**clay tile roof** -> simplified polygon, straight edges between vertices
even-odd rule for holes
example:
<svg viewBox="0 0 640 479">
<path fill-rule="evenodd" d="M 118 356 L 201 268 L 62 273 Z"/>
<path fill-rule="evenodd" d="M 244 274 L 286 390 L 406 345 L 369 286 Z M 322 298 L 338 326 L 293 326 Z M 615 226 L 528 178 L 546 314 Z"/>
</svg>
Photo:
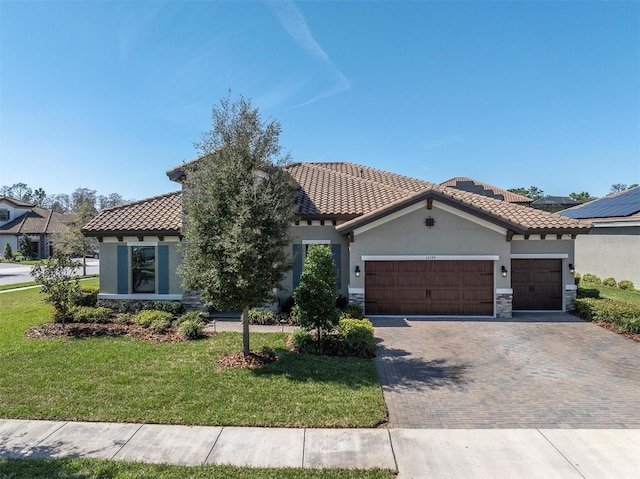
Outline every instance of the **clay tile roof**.
<svg viewBox="0 0 640 479">
<path fill-rule="evenodd" d="M 104 209 L 82 229 L 83 233 L 88 236 L 99 236 L 110 233 L 115 234 L 160 233 L 178 233 L 182 224 L 182 215 L 181 192 L 178 191 L 110 208 Z"/>
<path fill-rule="evenodd" d="M 55 234 L 64 231 L 68 222 L 68 216 L 57 212 L 35 206 L 29 211 L 0 227 L 0 234 L 14 234 L 18 235 L 25 234 L 29 235 L 50 234 Z"/>
<path fill-rule="evenodd" d="M 448 187 L 476 193 L 482 195 L 504 200 L 510 203 L 529 204 L 533 201 L 531 198 L 511 192 L 507 190 L 500 188 L 466 177 L 455 177 L 439 184 L 441 186 Z"/>
<path fill-rule="evenodd" d="M 520 234 L 534 234 L 572 232 L 570 233 L 586 232 L 592 225 L 588 222 L 567 218 L 541 210 L 470 192 L 433 184 L 417 193 L 388 204 L 380 209 L 353 219 L 337 227 L 338 232 L 346 233 L 388 214 L 420 201 L 430 198 L 454 206 Z"/>
<path fill-rule="evenodd" d="M 296 201 L 301 217 L 328 216 L 356 217 L 374 211 L 399 199 L 406 198 L 432 184 L 431 183 L 384 171 L 356 164 L 342 162 L 338 163 L 297 163 L 287 166 L 287 170 L 300 187 Z"/>
</svg>

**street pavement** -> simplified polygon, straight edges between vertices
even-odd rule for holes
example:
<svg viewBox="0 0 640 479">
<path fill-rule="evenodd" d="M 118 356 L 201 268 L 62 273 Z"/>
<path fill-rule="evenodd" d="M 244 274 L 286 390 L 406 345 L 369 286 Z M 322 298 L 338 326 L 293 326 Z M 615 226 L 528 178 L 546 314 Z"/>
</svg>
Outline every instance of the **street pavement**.
<svg viewBox="0 0 640 479">
<path fill-rule="evenodd" d="M 306 429 L 162 425 L 153 424 L 97 423 L 0 419 L 0 458 L 50 458 L 79 457 L 183 465 L 222 464 L 253 467 L 388 469 L 398 471 L 398 479 L 495 478 L 631 479 L 640 478 L 640 430 L 620 429 L 476 429 Z"/>
<path fill-rule="evenodd" d="M 33 281 L 31 274 L 32 265 L 23 265 L 19 263 L 0 263 L 0 285 L 8 285 L 29 282 Z M 87 258 L 87 275 L 92 275 L 99 274 L 99 259 Z M 80 266 L 77 274 L 82 274 L 82 268 L 81 261 L 79 258 Z"/>
</svg>

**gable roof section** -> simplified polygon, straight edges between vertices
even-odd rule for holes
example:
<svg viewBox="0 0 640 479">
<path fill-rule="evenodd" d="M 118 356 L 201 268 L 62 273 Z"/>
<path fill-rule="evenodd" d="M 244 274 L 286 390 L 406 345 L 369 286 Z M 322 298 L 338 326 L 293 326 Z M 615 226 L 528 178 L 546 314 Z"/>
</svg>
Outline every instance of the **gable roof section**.
<svg viewBox="0 0 640 479">
<path fill-rule="evenodd" d="M 479 195 L 486 196 L 506 201 L 510 203 L 529 204 L 534 200 L 525 196 L 514 193 L 507 190 L 490 185 L 467 177 L 455 177 L 439 184 L 440 186 L 458 189 L 464 191 L 475 193 Z"/>
<path fill-rule="evenodd" d="M 422 191 L 397 201 L 382 208 L 339 225 L 336 229 L 343 234 L 348 234 L 356 229 L 392 213 L 403 209 L 418 202 L 431 199 L 438 201 L 519 234 L 531 234 L 564 233 L 569 234 L 586 233 L 591 226 L 588 222 L 562 217 L 540 210 L 456 189 L 432 185 Z"/>
<path fill-rule="evenodd" d="M 32 210 L 25 213 L 0 227 L 0 234 L 11 234 L 20 235 L 25 234 L 29 235 L 50 234 L 62 233 L 72 218 L 68 215 L 63 214 L 36 206 L 33 206 Z"/>
<path fill-rule="evenodd" d="M 333 163 L 295 163 L 285 168 L 300 187 L 295 201 L 301 217 L 307 219 L 327 217 L 349 219 L 372 212 L 400 199 L 407 197 L 433 184 L 427 182 L 364 166 L 343 162 Z"/>
<path fill-rule="evenodd" d="M 629 217 L 640 212 L 640 186 L 622 192 L 614 194 L 571 208 L 562 211 L 557 214 L 571 218 L 585 219 L 598 218 L 620 218 Z"/>
<path fill-rule="evenodd" d="M 181 192 L 177 191 L 102 210 L 98 215 L 82 228 L 82 232 L 87 236 L 121 235 L 126 234 L 134 235 L 141 234 L 178 234 L 182 225 L 182 213 Z"/>
<path fill-rule="evenodd" d="M 0 202 L 4 201 L 14 206 L 14 207 L 23 208 L 31 208 L 35 206 L 35 204 L 19 200 L 16 199 L 8 196 L 0 195 Z"/>
</svg>

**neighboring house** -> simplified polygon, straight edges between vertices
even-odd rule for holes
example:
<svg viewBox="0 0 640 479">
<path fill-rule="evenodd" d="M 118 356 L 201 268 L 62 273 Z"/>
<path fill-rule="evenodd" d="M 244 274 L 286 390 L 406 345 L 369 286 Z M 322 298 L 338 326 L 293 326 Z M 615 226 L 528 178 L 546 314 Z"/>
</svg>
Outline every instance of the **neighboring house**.
<svg viewBox="0 0 640 479">
<path fill-rule="evenodd" d="M 340 292 L 352 302 L 363 304 L 367 315 L 438 315 L 510 317 L 512 310 L 567 310 L 576 290 L 571 269 L 574 262 L 574 242 L 576 235 L 588 233 L 589 223 L 564 218 L 503 199 L 431 183 L 351 163 L 295 163 L 286 168 L 299 187 L 296 199 L 300 218 L 292 226 L 294 267 L 284 280 L 280 298 L 289 297 L 299 281 L 307 244 L 327 244 L 331 249 L 338 268 Z M 82 229 L 86 235 L 99 237 L 101 259 L 100 298 L 176 299 L 182 292 L 175 270 L 180 261 L 179 245 L 181 219 L 180 192 L 175 192 L 103 211 Z M 166 172 L 170 179 L 180 182 L 185 174 L 183 165 Z M 139 290 L 141 268 L 146 270 L 144 289 Z"/>
<path fill-rule="evenodd" d="M 593 226 L 588 235 L 581 235 L 576 242 L 576 270 L 583 274 L 592 273 L 602 278 L 613 277 L 618 281 L 623 280 L 629 280 L 633 282 L 636 288 L 640 288 L 640 186 L 631 189 L 589 202 L 579 206 L 559 212 L 558 214 L 570 218 L 584 219 L 590 221 Z"/>
<path fill-rule="evenodd" d="M 581 202 L 577 201 L 570 197 L 554 196 L 546 196 L 532 202 L 531 202 L 530 206 L 539 209 L 551 212 L 556 212 L 572 207 L 576 206 L 581 204 Z"/>
<path fill-rule="evenodd" d="M 33 204 L 18 200 L 5 196 L 0 196 L 0 251 L 4 251 L 5 244 L 9 243 L 14 252 L 18 251 L 20 238 L 25 235 L 29 238 L 31 253 L 35 257 L 41 259 L 47 258 L 52 254 L 55 235 L 64 231 L 67 223 L 74 219 L 75 215 L 62 214 L 57 212 L 39 207 Z"/>
</svg>

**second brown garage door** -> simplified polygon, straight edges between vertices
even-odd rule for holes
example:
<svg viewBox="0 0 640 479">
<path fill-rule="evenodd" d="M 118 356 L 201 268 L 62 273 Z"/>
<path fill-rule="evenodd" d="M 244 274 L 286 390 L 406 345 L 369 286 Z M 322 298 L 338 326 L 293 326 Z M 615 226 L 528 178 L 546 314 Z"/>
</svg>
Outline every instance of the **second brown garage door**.
<svg viewBox="0 0 640 479">
<path fill-rule="evenodd" d="M 366 261 L 365 266 L 365 313 L 372 315 L 466 315 L 493 316 L 493 290 L 494 286 L 492 261 L 451 261 L 438 260 L 434 261 Z"/>
<path fill-rule="evenodd" d="M 562 310 L 563 295 L 562 278 L 562 259 L 511 259 L 512 272 L 513 310 Z"/>
</svg>

